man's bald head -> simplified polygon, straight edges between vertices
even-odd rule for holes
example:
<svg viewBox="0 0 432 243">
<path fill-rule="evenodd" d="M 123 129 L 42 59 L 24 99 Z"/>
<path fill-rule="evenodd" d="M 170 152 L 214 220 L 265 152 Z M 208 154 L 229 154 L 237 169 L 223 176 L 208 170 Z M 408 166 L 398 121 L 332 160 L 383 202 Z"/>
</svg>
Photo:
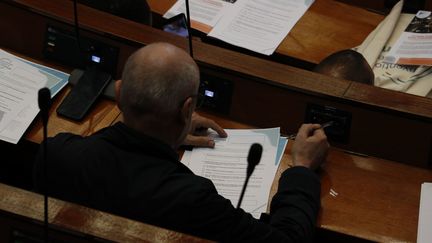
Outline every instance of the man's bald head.
<svg viewBox="0 0 432 243">
<path fill-rule="evenodd" d="M 124 114 L 126 120 L 128 118 L 134 119 L 144 115 L 151 115 L 159 117 L 172 117 L 179 109 L 184 101 L 189 97 L 196 94 L 198 90 L 199 80 L 199 71 L 195 62 L 186 52 L 179 48 L 167 43 L 154 43 L 140 49 L 130 56 L 125 65 L 122 76 L 121 90 L 119 100 L 119 105 Z"/>
<path fill-rule="evenodd" d="M 319 73 L 334 77 L 372 85 L 374 84 L 374 74 L 371 68 L 364 57 L 359 53 L 355 51 L 351 50 L 343 50 L 332 54 L 323 60 L 315 67 L 313 71 Z"/>
</svg>

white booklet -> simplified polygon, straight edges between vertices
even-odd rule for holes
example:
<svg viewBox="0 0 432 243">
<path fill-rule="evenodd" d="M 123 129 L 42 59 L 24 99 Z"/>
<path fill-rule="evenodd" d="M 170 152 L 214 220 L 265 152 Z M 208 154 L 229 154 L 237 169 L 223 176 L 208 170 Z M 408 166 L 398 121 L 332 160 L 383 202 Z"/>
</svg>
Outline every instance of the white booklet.
<svg viewBox="0 0 432 243">
<path fill-rule="evenodd" d="M 386 57 L 384 61 L 390 63 L 394 63 L 408 65 L 423 65 L 432 66 L 432 12 L 428 11 L 418 11 L 405 30 L 401 35 Z"/>
<path fill-rule="evenodd" d="M 428 243 L 432 242 L 432 232 L 431 228 L 432 224 L 432 183 L 423 183 L 421 187 L 421 195 L 420 202 L 419 217 L 418 226 L 417 243 Z"/>
<path fill-rule="evenodd" d="M 250 148 L 253 143 L 260 143 L 263 147 L 263 151 L 260 163 L 258 164 L 249 181 L 241 206 L 241 208 L 250 213 L 256 218 L 260 217 L 261 213 L 266 212 L 271 187 L 273 180 L 287 143 L 287 139 L 280 137 L 280 128 L 272 128 L 268 129 L 226 129 L 228 136 L 227 138 L 220 138 L 215 135 L 215 148 L 195 148 L 191 151 L 184 154 L 181 161 L 192 170 L 195 174 L 212 180 L 219 194 L 230 200 L 233 205 L 237 205 L 246 176 L 247 160 L 248 153 Z"/>
<path fill-rule="evenodd" d="M 40 88 L 47 87 L 50 89 L 52 97 L 60 91 L 68 82 L 69 75 L 54 69 L 28 61 L 0 49 L 0 140 L 16 144 L 34 119 L 39 111 L 37 95 Z"/>
</svg>

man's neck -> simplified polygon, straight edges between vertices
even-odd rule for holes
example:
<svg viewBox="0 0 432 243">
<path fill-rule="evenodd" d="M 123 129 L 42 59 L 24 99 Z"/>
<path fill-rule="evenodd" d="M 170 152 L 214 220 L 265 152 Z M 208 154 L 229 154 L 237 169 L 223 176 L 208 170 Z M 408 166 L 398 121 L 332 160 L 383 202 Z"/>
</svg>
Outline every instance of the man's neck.
<svg viewBox="0 0 432 243">
<path fill-rule="evenodd" d="M 149 118 L 145 118 L 137 119 L 123 119 L 124 124 L 130 128 L 142 134 L 152 137 L 161 141 L 165 143 L 175 150 L 180 145 L 178 139 L 179 141 L 179 135 L 181 130 L 178 126 L 174 125 L 170 122 L 166 121 L 162 121 L 159 119 Z"/>
</svg>

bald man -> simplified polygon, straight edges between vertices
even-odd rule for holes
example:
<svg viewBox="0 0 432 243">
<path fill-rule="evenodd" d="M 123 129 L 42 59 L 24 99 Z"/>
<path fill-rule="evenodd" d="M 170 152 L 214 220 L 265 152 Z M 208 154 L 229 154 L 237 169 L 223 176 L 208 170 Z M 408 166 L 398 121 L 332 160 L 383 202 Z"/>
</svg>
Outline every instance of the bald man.
<svg viewBox="0 0 432 243">
<path fill-rule="evenodd" d="M 374 84 L 374 74 L 372 69 L 366 60 L 363 55 L 353 50 L 347 49 L 349 50 L 342 50 L 334 53 L 330 55 L 321 61 L 313 70 L 315 72 L 334 77 L 340 79 L 344 79 L 361 83 L 372 85 Z"/>
<path fill-rule="evenodd" d="M 182 50 L 167 43 L 155 43 L 138 50 L 128 60 L 123 71 L 122 80 L 118 81 L 116 87 L 118 103 L 124 117 L 123 121 L 85 138 L 67 133 L 60 134 L 48 140 L 48 182 L 50 194 L 61 199 L 75 202 L 94 208 L 162 227 L 221 242 L 311 242 L 320 203 L 320 181 L 312 170 L 320 165 L 326 156 L 328 145 L 324 132 L 319 125 L 306 124 L 300 128 L 293 149 L 293 162 L 295 166 L 282 174 L 279 184 L 279 189 L 272 201 L 269 222 L 259 221 L 241 209 L 234 208 L 230 201 L 218 194 L 212 182 L 205 178 L 195 175 L 179 161 L 176 151 L 180 144 L 189 143 L 212 147 L 215 143 L 209 137 L 193 135 L 197 128 L 212 128 L 218 132 L 220 136 L 226 136 L 225 131 L 215 123 L 194 113 L 199 85 L 199 70 L 194 61 Z M 36 166 L 36 185 L 40 185 L 42 178 L 42 148 Z"/>
</svg>

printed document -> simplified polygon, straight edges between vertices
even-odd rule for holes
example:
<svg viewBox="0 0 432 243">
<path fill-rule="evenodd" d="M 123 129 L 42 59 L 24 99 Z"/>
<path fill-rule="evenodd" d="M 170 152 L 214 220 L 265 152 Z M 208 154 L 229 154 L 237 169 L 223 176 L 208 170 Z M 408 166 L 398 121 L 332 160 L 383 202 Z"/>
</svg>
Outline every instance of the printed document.
<svg viewBox="0 0 432 243">
<path fill-rule="evenodd" d="M 432 242 L 432 232 L 431 228 L 432 224 L 432 183 L 423 183 L 421 187 L 420 209 L 419 210 L 418 232 L 417 237 L 417 243 L 428 243 Z"/>
<path fill-rule="evenodd" d="M 24 60 L 0 49 L 0 138 L 1 140 L 16 144 L 22 136 L 39 111 L 37 97 L 39 89 L 45 87 L 49 87 L 53 96 L 62 88 L 67 84 L 68 75 L 62 72 L 37 64 Z"/>
<path fill-rule="evenodd" d="M 363 42 L 356 50 L 364 56 L 372 68 L 375 75 L 375 80 L 374 85 L 379 87 L 408 93 L 432 98 L 432 66 L 420 65 L 406 65 L 393 63 L 389 63 L 385 61 L 401 35 L 407 28 L 415 16 L 414 14 L 410 14 L 402 13 L 403 1 L 399 1 L 393 8 L 390 13 Z"/>
<path fill-rule="evenodd" d="M 280 138 L 280 128 L 272 128 L 270 129 L 226 129 L 228 136 L 227 138 L 219 138 L 214 132 L 215 148 L 195 148 L 190 152 L 183 155 L 182 162 L 186 165 L 196 174 L 212 180 L 219 194 L 230 200 L 233 205 L 237 205 L 238 200 L 246 177 L 247 159 L 248 153 L 250 148 L 253 143 L 260 143 L 263 147 L 263 151 L 260 163 L 258 164 L 249 181 L 241 207 L 258 219 L 261 213 L 265 212 L 267 208 L 268 199 L 272 183 L 281 158 L 287 142 L 287 138 Z"/>
<path fill-rule="evenodd" d="M 418 11 L 416 15 L 399 38 L 388 54 L 384 61 L 389 63 L 393 63 L 409 65 L 425 65 L 432 66 L 432 12 L 428 11 Z"/>
<path fill-rule="evenodd" d="M 260 53 L 267 55 L 271 55 L 310 6 L 314 0 L 237 0 L 235 4 L 226 10 L 227 11 L 208 35 L 238 46 Z"/>
</svg>

